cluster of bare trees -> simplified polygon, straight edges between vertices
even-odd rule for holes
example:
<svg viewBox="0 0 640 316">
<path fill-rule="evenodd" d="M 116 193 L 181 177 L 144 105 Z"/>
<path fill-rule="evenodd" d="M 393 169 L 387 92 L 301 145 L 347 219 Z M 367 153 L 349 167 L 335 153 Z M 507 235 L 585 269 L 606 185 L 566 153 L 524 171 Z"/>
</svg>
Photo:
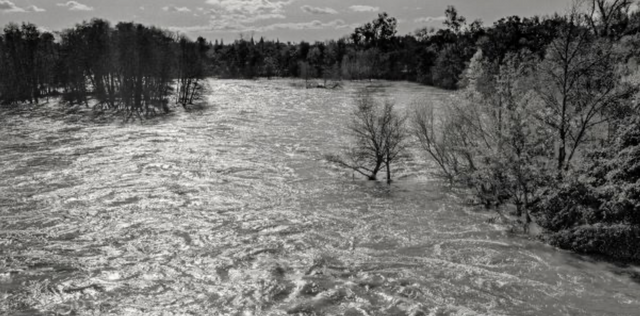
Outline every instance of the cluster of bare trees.
<svg viewBox="0 0 640 316">
<path fill-rule="evenodd" d="M 639 86 L 626 79 L 637 70 L 629 68 L 635 61 L 631 60 L 635 39 L 627 36 L 625 42 L 613 34 L 628 34 L 623 26 L 628 24 L 630 1 L 620 0 L 612 1 L 594 0 L 586 11 L 577 7 L 565 16 L 552 17 L 550 22 L 522 23 L 523 30 L 530 28 L 541 32 L 552 26 L 553 32 L 545 32 L 544 36 L 553 36 L 546 46 L 534 52 L 525 47 L 503 48 L 504 54 L 499 53 L 501 48 L 488 46 L 481 40 L 460 81 L 464 86 L 456 98 L 445 104 L 416 106 L 408 115 L 412 134 L 427 154 L 439 167 L 439 174 L 451 183 L 474 188 L 481 202 L 488 207 L 510 203 L 516 206 L 518 215 L 530 221 L 529 210 L 540 201 L 549 185 L 562 180 L 580 163 L 586 149 L 615 139 L 620 117 L 634 112 L 632 99 Z M 355 142 L 349 152 L 341 156 L 328 156 L 329 160 L 362 174 L 373 180 L 380 170 L 391 169 L 387 163 L 395 161 L 403 152 L 407 135 L 403 117 L 394 112 L 391 104 L 380 104 L 369 94 L 360 94 L 350 127 Z M 452 33 L 462 34 L 465 21 L 450 7 L 446 23 Z M 368 25 L 356 30 L 356 34 L 370 34 L 370 41 L 375 42 L 374 26 Z M 490 56 L 484 56 L 483 45 L 491 49 Z M 499 23 L 518 24 L 518 19 Z M 374 50 L 380 44 L 370 44 Z M 384 152 L 393 152 L 389 157 Z"/>
<path fill-rule="evenodd" d="M 209 49 L 209 47 L 202 37 L 195 42 L 191 42 L 188 38 L 181 36 L 179 40 L 179 45 L 177 73 L 177 103 L 185 106 L 189 104 L 193 104 L 201 95 L 203 87 L 200 81 L 205 77 L 207 73 L 206 69 L 208 68 L 206 55 Z"/>
<path fill-rule="evenodd" d="M 12 24 L 5 27 L 4 32 L 0 38 L 0 103 L 9 104 L 28 101 L 36 104 L 40 98 L 49 94 L 55 81 L 54 74 L 55 62 L 58 57 L 54 36 L 50 33 L 41 33 L 35 25 L 29 24 L 18 25 Z"/>
<path fill-rule="evenodd" d="M 193 102 L 200 88 L 198 80 L 204 77 L 206 68 L 204 62 L 207 45 L 202 39 L 195 42 L 160 29 L 133 23 L 120 23 L 113 27 L 106 21 L 96 19 L 76 25 L 72 28 L 55 34 L 39 31 L 33 24 L 7 25 L 0 39 L 0 59 L 2 75 L 0 79 L 0 100 L 5 104 L 17 104 L 23 102 L 37 103 L 43 96 L 62 94 L 63 98 L 71 104 L 89 104 L 90 98 L 97 101 L 96 109 L 111 109 L 127 113 L 127 118 L 152 115 L 158 111 L 169 112 L 168 101 L 177 80 L 178 102 L 185 104 Z"/>
<path fill-rule="evenodd" d="M 172 77 L 171 64 L 174 58 L 171 51 L 172 39 L 159 30 L 129 23 L 120 23 L 113 30 L 106 21 L 95 20 L 62 33 L 61 49 L 64 63 L 70 65 L 64 78 L 68 80 L 64 86 L 66 96 L 68 101 L 88 104 L 89 91 L 99 101 L 97 106 L 127 111 L 131 115 L 150 114 L 158 109 L 168 111 L 166 102 Z"/>
</svg>

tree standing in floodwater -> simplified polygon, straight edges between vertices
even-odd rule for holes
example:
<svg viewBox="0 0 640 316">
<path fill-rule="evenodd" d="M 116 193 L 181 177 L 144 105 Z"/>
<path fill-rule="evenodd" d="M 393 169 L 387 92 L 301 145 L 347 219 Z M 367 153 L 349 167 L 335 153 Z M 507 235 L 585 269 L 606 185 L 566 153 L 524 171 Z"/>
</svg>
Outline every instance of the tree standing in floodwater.
<svg viewBox="0 0 640 316">
<path fill-rule="evenodd" d="M 391 165 L 403 156 L 406 149 L 406 142 L 407 134 L 405 126 L 406 119 L 394 111 L 394 104 L 388 101 L 382 105 L 374 99 L 370 92 L 362 90 L 356 98 L 356 106 L 351 123 L 348 128 L 355 140 L 351 147 L 343 156 L 337 155 L 327 155 L 327 160 L 360 173 L 373 181 L 377 180 L 377 174 L 384 168 L 386 169 L 388 185 L 392 182 Z"/>
</svg>

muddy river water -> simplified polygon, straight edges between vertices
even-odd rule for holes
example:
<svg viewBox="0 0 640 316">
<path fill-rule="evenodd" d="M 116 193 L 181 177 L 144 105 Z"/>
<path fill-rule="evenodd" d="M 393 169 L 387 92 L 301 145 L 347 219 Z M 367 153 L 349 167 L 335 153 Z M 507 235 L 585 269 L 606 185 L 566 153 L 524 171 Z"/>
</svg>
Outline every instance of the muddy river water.
<svg viewBox="0 0 640 316">
<path fill-rule="evenodd" d="M 322 155 L 338 151 L 349 140 L 344 127 L 349 118 L 353 96 L 359 84 L 349 84 L 342 90 L 302 89 L 282 80 L 238 81 L 210 80 L 205 109 L 188 112 L 178 109 L 168 116 L 135 123 L 94 123 L 83 120 L 25 113 L 0 118 L 0 315 L 527 315 L 640 315 L 640 267 L 604 263 L 567 253 L 509 232 L 504 226 L 487 223 L 492 215 L 463 205 L 463 199 L 430 177 L 429 165 L 419 153 L 398 167 L 393 185 L 367 182 L 325 162 Z M 379 95 L 395 100 L 401 110 L 415 99 L 429 102 L 448 97 L 443 91 L 406 83 L 382 83 Z"/>
</svg>

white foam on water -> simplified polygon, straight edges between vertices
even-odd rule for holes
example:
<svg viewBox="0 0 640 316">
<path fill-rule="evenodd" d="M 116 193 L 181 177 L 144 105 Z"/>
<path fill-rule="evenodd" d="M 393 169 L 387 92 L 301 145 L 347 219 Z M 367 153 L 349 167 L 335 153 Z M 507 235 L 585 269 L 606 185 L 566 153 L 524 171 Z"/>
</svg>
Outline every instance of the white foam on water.
<svg viewBox="0 0 640 316">
<path fill-rule="evenodd" d="M 640 285 L 631 276 L 640 274 L 640 268 L 617 269 L 608 264 L 577 263 L 572 255 L 505 232 L 505 227 L 483 223 L 494 214 L 481 212 L 462 205 L 463 198 L 432 177 L 428 163 L 417 157 L 404 163 L 393 186 L 368 183 L 322 160 L 325 153 L 339 152 L 350 139 L 345 133 L 354 93 L 365 83 L 347 83 L 344 90 L 300 89 L 283 80 L 238 81 L 209 80 L 204 111 L 187 112 L 177 108 L 171 116 L 130 124 L 89 122 L 34 115 L 1 117 L 0 132 L 0 223 L 0 314 L 29 309 L 43 313 L 135 315 L 282 315 L 286 313 L 374 315 L 556 315 L 579 314 L 634 315 L 640 307 Z M 414 99 L 439 101 L 449 93 L 408 83 L 385 83 L 379 94 L 395 100 L 402 111 Z"/>
</svg>

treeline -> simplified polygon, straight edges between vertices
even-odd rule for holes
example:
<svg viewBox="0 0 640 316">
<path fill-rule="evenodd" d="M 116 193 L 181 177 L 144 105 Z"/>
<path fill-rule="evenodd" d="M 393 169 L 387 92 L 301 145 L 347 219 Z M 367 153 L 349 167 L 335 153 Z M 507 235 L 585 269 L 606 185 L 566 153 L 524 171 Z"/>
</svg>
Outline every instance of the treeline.
<svg viewBox="0 0 640 316">
<path fill-rule="evenodd" d="M 8 24 L 0 36 L 0 102 L 5 105 L 14 105 L 22 103 L 37 103 L 44 98 L 61 95 L 68 103 L 89 105 L 90 100 L 95 100 L 95 107 L 122 111 L 131 116 L 151 115 L 158 111 L 168 111 L 169 98 L 177 91 L 177 102 L 185 104 L 193 101 L 199 89 L 198 80 L 207 75 L 206 54 L 209 48 L 202 37 L 195 42 L 181 36 L 156 28 L 133 23 L 120 23 L 113 27 L 106 21 L 95 19 L 58 33 L 42 32 L 33 24 Z"/>
<path fill-rule="evenodd" d="M 415 134 L 424 149 L 439 166 L 441 176 L 452 183 L 473 189 L 478 202 L 505 215 L 511 207 L 526 229 L 540 225 L 549 242 L 560 247 L 586 253 L 600 254 L 620 259 L 640 261 L 640 115 L 638 101 L 640 95 L 639 14 L 631 10 L 632 0 L 593 0 L 575 8 L 568 14 L 532 24 L 544 26 L 532 34 L 539 34 L 540 46 L 529 45 L 525 34 L 520 41 L 479 42 L 476 51 L 464 71 L 458 84 L 460 91 L 455 99 L 443 105 L 417 106 L 411 117 Z M 522 25 L 510 19 L 501 21 L 485 33 L 500 32 L 505 24 Z"/>
<path fill-rule="evenodd" d="M 514 16 L 502 19 L 485 28 L 480 21 L 467 22 L 454 7 L 447 7 L 444 28 L 436 30 L 424 28 L 407 35 L 397 35 L 397 20 L 383 13 L 371 22 L 357 28 L 350 34 L 340 39 L 321 42 L 282 43 L 276 40 L 241 38 L 229 44 L 215 41 L 209 55 L 217 75 L 223 78 L 286 77 L 314 78 L 327 80 L 352 79 L 360 80 L 367 79 L 406 80 L 448 89 L 460 88 L 463 73 L 474 54 L 480 49 L 487 60 L 499 64 L 507 54 L 526 49 L 541 57 L 545 54 L 545 49 L 555 38 L 564 20 L 562 16 L 522 18 Z M 640 25 L 640 16 L 632 15 L 633 22 Z M 633 32 L 637 28 L 626 28 L 624 32 Z"/>
<path fill-rule="evenodd" d="M 282 43 L 276 40 L 241 38 L 229 44 L 216 41 L 212 46 L 210 55 L 216 74 L 223 78 L 285 77 L 298 77 L 306 79 L 339 80 L 363 80 L 376 79 L 416 81 L 422 83 L 452 89 L 456 88 L 460 76 L 466 65 L 477 49 L 477 44 L 480 40 L 485 46 L 494 45 L 494 39 L 506 36 L 500 32 L 492 32 L 482 27 L 480 21 L 467 26 L 454 8 L 450 7 L 447 11 L 447 28 L 436 31 L 423 29 L 408 35 L 397 35 L 397 20 L 383 13 L 371 22 L 355 29 L 353 33 L 337 40 L 311 43 L 303 41 L 299 43 Z M 533 29 L 529 24 L 544 27 L 553 28 L 549 22 L 541 22 L 538 18 L 522 21 L 515 17 L 495 24 L 494 29 L 511 29 L 511 24 L 525 25 Z M 539 34 L 532 34 L 532 43 L 515 45 L 528 45 L 537 49 L 547 43 Z M 514 49 L 510 43 L 490 49 L 504 56 L 506 50 Z M 521 33 L 508 35 L 516 38 L 515 43 L 519 41 Z"/>
<path fill-rule="evenodd" d="M 229 44 L 217 41 L 213 43 L 200 38 L 194 42 L 175 33 L 134 23 L 119 23 L 114 27 L 104 20 L 93 19 L 61 32 L 42 32 L 33 24 L 7 25 L 0 37 L 0 102 L 4 104 L 35 102 L 50 95 L 61 94 L 71 103 L 87 103 L 89 98 L 95 98 L 101 107 L 127 110 L 132 113 L 146 114 L 166 109 L 168 96 L 175 92 L 179 103 L 186 104 L 195 100 L 200 89 L 199 79 L 209 75 L 223 78 L 296 77 L 329 81 L 379 79 L 412 81 L 448 89 L 457 89 L 465 86 L 463 73 L 474 55 L 480 50 L 486 63 L 492 63 L 494 75 L 507 55 L 525 50 L 540 58 L 545 57 L 546 49 L 566 23 L 564 16 L 522 18 L 515 16 L 502 19 L 487 28 L 479 21 L 468 22 L 454 7 L 447 7 L 443 29 L 423 29 L 407 35 L 397 35 L 397 20 L 384 13 L 340 39 L 321 42 L 282 43 L 277 40 L 241 38 Z M 606 20 L 615 20 L 599 35 L 616 40 L 640 31 L 640 13 L 630 13 L 621 18 L 613 12 L 606 15 Z M 594 0 L 593 11 L 605 9 L 607 1 Z"/>
<path fill-rule="evenodd" d="M 229 44 L 216 41 L 212 43 L 200 38 L 194 42 L 178 34 L 133 23 L 120 23 L 113 27 L 107 21 L 95 19 L 60 32 L 42 32 L 33 24 L 7 25 L 0 37 L 0 102 L 7 104 L 26 102 L 36 102 L 43 97 L 61 93 L 70 103 L 87 103 L 89 98 L 95 98 L 101 107 L 126 110 L 132 113 L 147 114 L 159 110 L 166 110 L 168 96 L 175 92 L 179 103 L 186 104 L 195 100 L 200 87 L 199 79 L 209 75 L 223 78 L 296 77 L 329 81 L 379 79 L 413 81 L 448 89 L 456 89 L 465 86 L 463 73 L 473 56 L 481 49 L 485 61 L 494 64 L 494 74 L 507 55 L 524 49 L 541 58 L 545 56 L 545 49 L 558 35 L 559 31 L 566 22 L 562 16 L 524 18 L 513 16 L 499 20 L 489 27 L 484 27 L 480 21 L 467 22 L 452 6 L 445 11 L 444 28 L 436 30 L 423 28 L 409 35 L 397 35 L 397 20 L 384 13 L 340 39 L 321 42 L 282 43 L 278 41 L 243 37 Z M 632 13 L 608 27 L 603 37 L 618 38 L 637 32 L 640 28 L 640 14 Z"/>
<path fill-rule="evenodd" d="M 376 79 L 409 80 L 415 79 L 415 54 L 418 49 L 416 37 L 410 36 L 396 36 L 396 20 L 385 13 L 380 15 L 374 21 L 356 29 L 352 35 L 336 40 L 311 43 L 303 41 L 299 43 L 282 43 L 276 40 L 266 40 L 262 37 L 258 40 L 241 38 L 230 44 L 215 41 L 211 54 L 216 74 L 224 78 L 245 78 L 278 76 L 283 77 L 299 77 L 307 79 L 315 78 L 328 80 L 351 79 Z"/>
</svg>

